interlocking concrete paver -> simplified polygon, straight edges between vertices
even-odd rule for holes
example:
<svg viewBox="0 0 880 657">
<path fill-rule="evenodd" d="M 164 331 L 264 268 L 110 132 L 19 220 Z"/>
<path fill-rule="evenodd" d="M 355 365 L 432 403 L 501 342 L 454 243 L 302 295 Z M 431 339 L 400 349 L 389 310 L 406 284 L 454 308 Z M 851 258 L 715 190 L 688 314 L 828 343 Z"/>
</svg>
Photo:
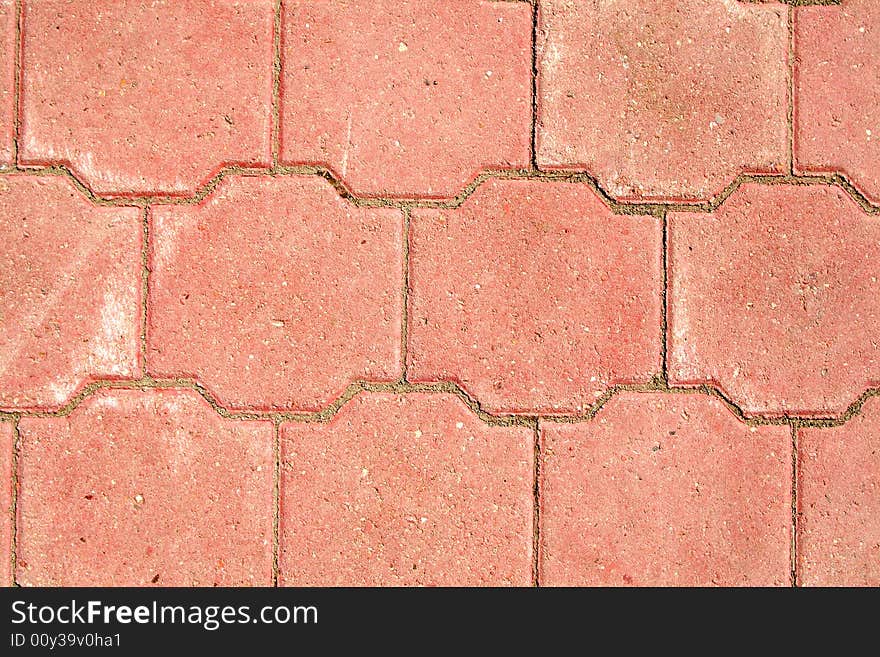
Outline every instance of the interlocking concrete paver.
<svg viewBox="0 0 880 657">
<path fill-rule="evenodd" d="M 720 386 L 745 412 L 777 415 L 835 416 L 843 413 L 866 388 L 880 383 L 880 269 L 880 222 L 863 211 L 841 188 L 825 186 L 767 185 L 746 184 L 713 213 L 671 213 L 669 220 L 669 374 L 671 383 L 687 385 L 709 383 Z"/>
<path fill-rule="evenodd" d="M 376 393 L 358 395 L 327 424 L 288 423 L 281 426 L 282 472 L 280 582 L 285 585 L 462 585 L 528 585 L 532 579 L 534 431 L 528 427 L 490 427 L 480 420 L 454 395 L 417 393 L 402 395 Z"/>
<path fill-rule="evenodd" d="M 193 377 L 205 385 L 226 406 L 234 408 L 315 411 L 325 408 L 355 380 L 392 381 L 400 377 L 403 288 L 403 214 L 393 208 L 358 208 L 339 197 L 327 180 L 314 177 L 233 177 L 224 181 L 200 206 L 156 206 L 152 209 L 150 300 L 147 335 L 149 372 L 160 377 Z"/>
<path fill-rule="evenodd" d="M 11 175 L 0 177 L 0 305 L 0 410 L 54 409 L 63 406 L 83 385 L 98 379 L 137 378 L 141 374 L 138 362 L 141 329 L 142 241 L 141 210 L 128 207 L 100 207 L 89 202 L 65 177 Z"/>
<path fill-rule="evenodd" d="M 162 586 L 270 585 L 272 581 L 273 524 L 273 428 L 271 422 L 223 419 L 193 390 L 101 390 L 66 417 L 21 419 L 20 428 L 22 443 L 19 470 L 17 581 L 23 585 Z"/>
<path fill-rule="evenodd" d="M 790 572 L 791 512 L 791 441 L 789 427 L 749 427 L 738 421 L 719 399 L 705 395 L 625 393 L 610 400 L 590 423 L 568 424 L 542 423 L 542 583 L 546 585 L 685 585 L 689 586 L 788 585 Z"/>
<path fill-rule="evenodd" d="M 523 180 L 503 181 L 487 181 L 456 210 L 415 210 L 412 217 L 409 376 L 412 381 L 457 380 L 491 412 L 583 412 L 614 384 L 646 383 L 661 370 L 662 225 L 659 218 L 644 216 L 615 216 L 588 186 Z"/>
<path fill-rule="evenodd" d="M 0 564 L 0 586 L 4 587 L 13 586 L 12 561 L 13 529 L 13 454 L 15 438 L 14 427 L 12 421 L 0 421 L 0 508 L 3 514 L 0 520 Z"/>
<path fill-rule="evenodd" d="M 0 585 L 879 585 L 880 302 L 880 7 L 869 0 L 468 0 L 455 3 L 426 0 L 197 0 L 191 3 L 91 0 L 0 0 L 0 509 Z"/>
<path fill-rule="evenodd" d="M 537 156 L 541 168 L 586 169 L 614 197 L 625 199 L 697 200 L 710 198 L 743 172 L 784 172 L 788 165 L 788 48 L 787 6 L 777 3 L 742 3 L 735 0 L 679 0 L 670 3 L 647 0 L 540 0 Z"/>
<path fill-rule="evenodd" d="M 65 164 L 96 193 L 111 195 L 142 194 L 190 195 L 225 165 L 267 166 L 271 164 L 273 29 L 274 10 L 272 0 L 199 0 L 192 2 L 146 3 L 103 0 L 42 0 L 23 3 L 22 85 L 20 163 L 30 165 Z"/>
<path fill-rule="evenodd" d="M 483 169 L 514 168 L 528 166 L 531 129 L 531 10 L 528 4 L 473 0 L 443 4 L 428 0 L 391 0 L 342 2 L 321 0 L 307 3 L 284 3 L 281 126 L 281 158 L 289 164 L 322 164 L 331 168 L 356 194 L 372 196 L 454 197 Z"/>
<path fill-rule="evenodd" d="M 799 582 L 805 585 L 836 586 L 880 586 L 880 398 L 873 398 L 866 402 L 861 414 L 840 427 L 818 429 L 806 428 L 799 431 L 799 454 L 800 472 L 798 496 L 799 518 Z"/>
<path fill-rule="evenodd" d="M 844 0 L 840 6 L 800 7 L 795 11 L 796 150 L 796 167 L 801 172 L 818 172 L 844 173 L 874 204 L 880 204 L 880 4 L 873 0 Z"/>
<path fill-rule="evenodd" d="M 14 164 L 14 156 L 15 88 L 15 47 L 16 41 L 15 4 L 14 0 L 0 0 L 0 169 Z"/>
</svg>

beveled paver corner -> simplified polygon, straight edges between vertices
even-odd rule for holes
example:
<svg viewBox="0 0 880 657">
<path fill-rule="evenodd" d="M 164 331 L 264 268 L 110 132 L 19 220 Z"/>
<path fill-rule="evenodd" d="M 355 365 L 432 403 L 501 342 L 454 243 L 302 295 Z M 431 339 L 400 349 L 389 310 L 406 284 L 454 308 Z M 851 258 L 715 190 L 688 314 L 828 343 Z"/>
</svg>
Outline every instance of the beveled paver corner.
<svg viewBox="0 0 880 657">
<path fill-rule="evenodd" d="M 874 0 L 844 0 L 840 6 L 799 7 L 795 11 L 795 145 L 796 167 L 799 172 L 842 172 L 875 204 L 880 204 L 880 4 Z"/>
<path fill-rule="evenodd" d="M 204 0 L 164 3 L 112 2 L 108 0 L 42 0 L 23 4 L 20 163 L 24 165 L 66 164 L 95 193 L 106 195 L 191 195 L 225 165 L 269 166 L 271 162 L 274 3 L 270 0 Z"/>
<path fill-rule="evenodd" d="M 732 0 L 678 0 L 674 2 L 586 0 L 543 0 L 539 3 L 537 160 L 541 168 L 587 170 L 607 192 L 618 199 L 708 200 L 743 172 L 777 173 L 788 169 L 788 7 L 779 3 L 743 3 Z"/>
<path fill-rule="evenodd" d="M 64 176 L 31 176 L 15 174 L 0 177 L 0 303 L 0 410 L 51 410 L 63 406 L 83 385 L 98 379 L 138 378 L 141 373 L 137 358 L 140 350 L 142 221 L 138 207 L 103 207 L 92 204 Z"/>
<path fill-rule="evenodd" d="M 195 391 L 194 390 L 102 390 L 86 400 L 67 417 L 23 418 L 19 424 L 22 444 L 19 465 L 17 580 L 21 585 L 52 586 L 217 586 L 270 585 L 272 581 L 273 527 L 273 428 L 271 422 L 222 419 Z"/>
<path fill-rule="evenodd" d="M 392 585 L 529 585 L 532 580 L 534 435 L 532 428 L 487 426 L 454 395 L 417 393 L 402 395 L 365 392 L 348 402 L 328 424 L 282 424 L 281 429 L 282 470 L 280 544 L 280 584 L 285 585 L 385 586 Z"/>
<path fill-rule="evenodd" d="M 806 428 L 799 431 L 799 479 L 798 500 L 799 522 L 798 551 L 799 555 L 798 578 L 800 584 L 816 586 L 880 586 L 880 397 L 866 400 L 862 412 L 840 427 L 818 429 Z"/>
<path fill-rule="evenodd" d="M 575 413 L 587 411 L 613 384 L 648 383 L 661 369 L 662 222 L 657 216 L 615 216 L 589 186 L 557 182 L 491 179 L 483 184 L 455 210 L 414 210 L 412 216 L 408 379 L 412 381 L 456 380 L 490 412 Z"/>
<path fill-rule="evenodd" d="M 713 213 L 671 213 L 669 217 L 669 382 L 682 385 L 717 384 L 748 414 L 823 416 L 839 416 L 867 389 L 880 381 L 880 224 L 839 187 L 744 184 Z"/>
<path fill-rule="evenodd" d="M 151 219 L 150 284 L 148 315 L 148 366 L 151 374 L 161 377 L 185 377 L 200 380 L 226 408 L 320 411 L 358 380 L 393 381 L 401 376 L 401 332 L 403 307 L 403 214 L 394 208 L 358 208 L 340 197 L 327 181 L 318 177 L 232 177 L 228 178 L 200 206 L 153 206 Z"/>
<path fill-rule="evenodd" d="M 326 164 L 356 195 L 406 197 L 454 197 L 483 169 L 528 167 L 531 129 L 531 9 L 529 4 L 470 0 L 444 4 L 427 0 L 357 0 L 347 3 L 322 0 L 306 3 L 283 3 L 283 66 L 281 116 L 281 159 L 288 164 Z"/>
<path fill-rule="evenodd" d="M 789 584 L 791 531 L 791 440 L 789 427 L 766 426 L 751 428 L 742 423 L 715 397 L 695 394 L 623 393 L 610 400 L 590 422 L 573 424 L 542 423 L 541 511 L 542 561 L 540 567 L 542 585 L 555 586 L 709 586 L 780 586 Z"/>
</svg>

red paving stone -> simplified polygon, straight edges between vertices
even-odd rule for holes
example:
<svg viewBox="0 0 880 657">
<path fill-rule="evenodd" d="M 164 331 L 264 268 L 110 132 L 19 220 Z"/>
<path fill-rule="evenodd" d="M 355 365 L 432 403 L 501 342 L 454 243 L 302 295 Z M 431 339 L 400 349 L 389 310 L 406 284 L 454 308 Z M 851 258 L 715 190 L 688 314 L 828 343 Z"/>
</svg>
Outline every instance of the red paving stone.
<svg viewBox="0 0 880 657">
<path fill-rule="evenodd" d="M 800 584 L 816 586 L 880 586 L 880 398 L 873 398 L 866 402 L 861 414 L 839 427 L 828 429 L 804 429 L 799 432 L 800 482 L 798 492 L 799 524 L 799 557 L 798 572 Z"/>
<path fill-rule="evenodd" d="M 13 543 L 13 454 L 15 437 L 14 432 L 14 424 L 10 421 L 0 421 L 0 475 L 2 479 L 0 483 L 0 508 L 4 512 L 0 521 L 0 562 L 0 586 L 8 587 L 13 585 L 12 564 L 11 552 Z"/>
<path fill-rule="evenodd" d="M 15 5 L 14 0 L 0 0 L 0 168 L 14 164 L 14 127 L 15 113 L 14 90 L 15 69 L 14 68 L 16 36 L 15 23 Z"/>
<path fill-rule="evenodd" d="M 540 0 L 537 159 L 543 168 L 583 169 L 596 176 L 603 189 L 617 198 L 704 199 L 715 195 L 742 172 L 781 172 L 787 169 L 788 48 L 787 7 L 778 3 L 752 4 L 726 0 L 678 0 L 674 3 L 649 0 L 598 2 L 591 0 Z"/>
<path fill-rule="evenodd" d="M 185 390 L 103 390 L 88 399 L 67 418 L 22 418 L 20 425 L 22 443 L 19 470 L 17 581 L 23 585 L 122 585 L 209 586 L 270 585 L 272 580 L 273 428 L 270 422 L 224 420 L 196 392 Z"/>
<path fill-rule="evenodd" d="M 480 170 L 528 166 L 531 125 L 531 9 L 529 4 L 470 0 L 456 3 L 439 3 L 426 0 L 347 1 L 323 1 L 283 4 L 282 160 L 291 164 L 314 163 L 329 166 L 356 194 L 428 197 L 455 197 Z"/>
<path fill-rule="evenodd" d="M 671 384 L 715 383 L 748 413 L 834 416 L 843 413 L 866 388 L 880 383 L 880 250 L 880 222 L 863 211 L 841 188 L 822 186 L 765 186 L 745 184 L 712 214 L 672 213 L 669 218 L 669 373 Z"/>
<path fill-rule="evenodd" d="M 141 265 L 142 237 L 141 210 L 134 208 L 94 206 L 64 177 L 0 176 L 0 319 L 0 410 L 48 409 L 62 407 L 80 387 L 96 379 L 136 378 L 141 375 L 138 363 L 141 305 Z"/>
<path fill-rule="evenodd" d="M 209 0 L 184 3 L 121 3 L 104 0 L 43 0 L 23 4 L 21 164 L 66 164 L 97 194 L 191 194 L 226 164 L 271 165 L 271 124 L 274 3 L 270 0 L 251 1 Z"/>
<path fill-rule="evenodd" d="M 0 509 L 0 584 L 253 585 L 534 585 L 583 584 L 880 585 L 877 477 L 880 428 L 880 227 L 880 145 L 880 8 L 868 0 L 811 8 L 791 2 L 723 0 L 337 1 L 201 0 L 197 3 L 120 3 L 107 0 L 0 0 Z M 21 425 L 20 458 L 13 460 L 14 422 Z M 856 188 L 829 185 L 830 176 L 842 176 Z M 795 463 L 791 427 L 799 430 Z"/>
<path fill-rule="evenodd" d="M 662 223 L 656 217 L 614 215 L 589 187 L 563 183 L 494 180 L 483 184 L 458 210 L 415 210 L 412 217 L 409 376 L 410 381 L 452 380 L 460 383 L 491 412 L 583 412 L 614 384 L 646 383 L 661 370 Z"/>
<path fill-rule="evenodd" d="M 876 204 L 880 204 L 880 4 L 873 0 L 844 0 L 841 6 L 815 7 L 802 7 L 795 10 L 796 132 L 796 163 L 798 171 L 843 172 Z"/>
<path fill-rule="evenodd" d="M 790 577 L 791 507 L 791 440 L 789 427 L 751 428 L 740 422 L 717 398 L 699 395 L 623 394 L 611 400 L 589 424 L 542 424 L 542 584 L 551 586 L 618 585 L 692 586 L 787 585 Z"/>
<path fill-rule="evenodd" d="M 534 434 L 529 427 L 491 427 L 483 423 L 455 395 L 415 393 L 402 396 L 382 393 L 356 396 L 327 424 L 285 424 L 281 426 L 282 472 L 280 582 L 284 585 L 529 585 L 532 577 Z"/>
<path fill-rule="evenodd" d="M 401 374 L 401 323 L 403 299 L 403 214 L 392 208 L 357 208 L 338 196 L 328 181 L 314 177 L 261 178 L 237 177 L 225 181 L 201 206 L 156 206 L 152 212 L 151 276 L 148 339 L 150 372 L 156 376 L 198 378 L 228 407 L 320 411 L 357 379 L 392 381 Z"/>
</svg>

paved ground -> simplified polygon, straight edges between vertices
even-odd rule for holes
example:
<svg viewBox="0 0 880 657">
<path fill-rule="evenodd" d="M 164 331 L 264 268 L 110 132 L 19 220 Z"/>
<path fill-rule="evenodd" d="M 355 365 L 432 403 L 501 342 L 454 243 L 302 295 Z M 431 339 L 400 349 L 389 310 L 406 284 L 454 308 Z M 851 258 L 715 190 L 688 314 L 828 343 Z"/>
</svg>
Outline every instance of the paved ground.
<svg viewBox="0 0 880 657">
<path fill-rule="evenodd" d="M 880 4 L 872 0 L 752 2 L 733 0 L 459 0 L 120 2 L 105 0 L 0 0 L 0 433 L 2 584 L 263 585 L 347 584 L 582 585 L 880 585 Z"/>
</svg>

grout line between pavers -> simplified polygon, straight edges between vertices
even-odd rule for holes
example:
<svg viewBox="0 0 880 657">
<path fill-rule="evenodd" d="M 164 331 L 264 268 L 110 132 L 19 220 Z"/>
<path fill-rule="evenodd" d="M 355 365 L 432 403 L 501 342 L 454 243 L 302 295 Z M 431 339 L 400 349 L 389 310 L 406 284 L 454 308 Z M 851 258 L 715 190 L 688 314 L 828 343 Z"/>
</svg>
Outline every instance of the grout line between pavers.
<svg viewBox="0 0 880 657">
<path fill-rule="evenodd" d="M 788 48 L 788 68 L 787 66 L 788 80 L 787 131 L 787 140 L 788 174 L 794 176 L 795 172 L 794 135 L 795 133 L 794 118 L 794 98 L 795 92 L 794 69 L 794 58 L 795 54 L 794 39 L 794 15 L 795 9 L 791 6 L 787 6 L 787 25 L 789 41 Z"/>
<path fill-rule="evenodd" d="M 669 281 L 669 253 L 668 242 L 669 238 L 668 225 L 668 212 L 664 210 L 661 215 L 662 229 L 662 268 L 661 279 L 662 283 L 661 296 L 661 325 L 660 329 L 661 347 L 661 373 L 660 375 L 662 384 L 668 386 L 668 307 L 669 293 L 668 289 Z"/>
<path fill-rule="evenodd" d="M 531 122 L 530 145 L 530 165 L 532 170 L 538 171 L 537 144 L 538 100 L 538 63 L 537 46 L 539 19 L 539 0 L 531 0 L 532 22 L 531 45 Z"/>
<path fill-rule="evenodd" d="M 837 186 L 847 193 L 867 214 L 880 215 L 880 205 L 874 205 L 842 172 L 804 175 L 739 173 L 724 189 L 708 200 L 681 201 L 617 200 L 610 196 L 590 173 L 579 170 L 534 171 L 529 169 L 500 169 L 480 172 L 456 197 L 443 199 L 355 196 L 330 168 L 315 165 L 283 166 L 268 168 L 233 166 L 224 167 L 194 194 L 190 196 L 135 195 L 127 196 L 98 196 L 78 179 L 67 166 L 58 164 L 44 167 L 13 167 L 0 172 L 0 176 L 18 175 L 45 176 L 55 175 L 67 177 L 78 191 L 96 205 L 122 207 L 143 207 L 150 204 L 169 205 L 196 205 L 202 203 L 229 176 L 253 177 L 306 176 L 321 177 L 328 181 L 340 196 L 357 207 L 366 207 L 455 209 L 461 207 L 482 184 L 489 180 L 526 180 L 538 182 L 580 184 L 588 186 L 605 204 L 613 214 L 659 216 L 664 212 L 712 213 L 744 184 L 764 185 Z"/>
<path fill-rule="evenodd" d="M 143 210 L 142 223 L 141 279 L 140 338 L 140 352 L 139 365 L 143 376 L 148 376 L 147 357 L 147 347 L 149 280 L 150 273 L 149 266 L 150 234 L 150 207 L 146 206 Z"/>
<path fill-rule="evenodd" d="M 10 555 L 11 581 L 13 586 L 18 586 L 17 577 L 19 528 L 18 517 L 18 507 L 20 483 L 19 478 L 19 469 L 21 445 L 21 437 L 19 424 L 21 416 L 14 416 L 13 421 L 13 449 L 12 453 L 11 510 L 11 536 Z"/>
<path fill-rule="evenodd" d="M 542 467 L 541 430 L 540 421 L 536 421 L 534 429 L 534 484 L 533 493 L 534 497 L 533 506 L 533 585 L 541 588 L 541 559 L 542 555 L 541 542 L 541 496 L 542 484 L 541 477 Z"/>
<path fill-rule="evenodd" d="M 848 193 L 861 207 L 866 214 L 880 215 L 880 205 L 875 205 L 842 173 L 829 174 L 835 184 Z"/>
<path fill-rule="evenodd" d="M 867 389 L 838 416 L 818 416 L 814 417 L 788 413 L 774 414 L 748 414 L 744 411 L 716 385 L 707 383 L 670 386 L 662 382 L 658 376 L 646 384 L 624 384 L 612 386 L 598 398 L 595 404 L 583 414 L 569 414 L 549 415 L 538 413 L 537 417 L 543 421 L 559 423 L 577 423 L 591 421 L 610 400 L 619 394 L 628 392 L 635 393 L 698 394 L 716 397 L 743 423 L 750 427 L 765 426 L 794 426 L 798 428 L 828 428 L 841 426 L 860 413 L 865 402 L 872 397 L 880 397 L 880 387 L 871 387 Z"/>
<path fill-rule="evenodd" d="M 280 426 L 281 422 L 279 418 L 274 418 L 273 423 L 273 531 L 272 586 L 279 587 L 280 566 L 279 568 L 280 559 L 279 555 L 280 549 L 280 489 L 281 481 L 280 470 L 281 466 L 280 445 Z"/>
<path fill-rule="evenodd" d="M 24 167 L 16 165 L 0 171 L 0 176 L 11 176 L 18 175 L 35 177 L 44 176 L 55 176 L 67 178 L 76 190 L 89 201 L 97 206 L 128 207 L 144 207 L 152 201 L 156 201 L 158 197 L 138 196 L 103 197 L 96 194 L 76 177 L 71 170 L 64 164 L 57 164 L 49 166 L 30 166 Z"/>
<path fill-rule="evenodd" d="M 791 515 L 790 582 L 792 587 L 798 587 L 798 561 L 799 557 L 798 550 L 799 517 L 798 508 L 798 490 L 800 473 L 799 468 L 799 443 L 798 428 L 792 425 L 791 430 L 791 445 L 792 449 L 791 470 L 792 475 L 791 486 Z"/>
<path fill-rule="evenodd" d="M 281 44 L 282 0 L 275 0 L 273 23 L 273 73 L 272 106 L 271 147 L 271 160 L 273 169 L 278 168 L 280 153 L 280 90 L 282 69 Z"/>
<path fill-rule="evenodd" d="M 792 7 L 821 6 L 837 6 L 841 4 L 843 0 L 778 0 Z M 748 0 L 751 1 L 764 2 L 767 0 Z"/>
<path fill-rule="evenodd" d="M 828 428 L 841 426 L 860 413 L 864 404 L 869 398 L 880 397 L 880 387 L 867 388 L 840 416 L 808 417 L 790 414 L 770 415 L 748 415 L 717 386 L 708 384 L 669 386 L 657 376 L 647 383 L 614 385 L 607 389 L 588 410 L 582 413 L 510 412 L 492 413 L 483 409 L 481 403 L 459 384 L 452 381 L 418 382 L 379 382 L 359 381 L 351 383 L 340 396 L 319 411 L 288 411 L 267 409 L 227 410 L 202 383 L 186 378 L 157 378 L 146 376 L 139 379 L 119 379 L 94 381 L 83 388 L 60 409 L 0 411 L 0 419 L 13 419 L 19 417 L 64 417 L 70 415 L 80 404 L 100 390 L 107 389 L 139 390 L 160 389 L 187 389 L 197 392 L 223 418 L 237 420 L 257 420 L 277 422 L 328 423 L 346 403 L 361 393 L 380 393 L 409 394 L 422 393 L 455 395 L 483 422 L 491 426 L 521 426 L 534 427 L 538 421 L 573 424 L 591 421 L 612 398 L 623 393 L 699 394 L 718 398 L 737 419 L 747 426 L 791 426 L 797 428 Z"/>
<path fill-rule="evenodd" d="M 17 167 L 18 159 L 21 123 L 20 118 L 22 65 L 21 61 L 23 52 L 22 27 L 23 14 L 22 7 L 22 0 L 15 0 L 14 11 L 15 28 L 13 62 L 13 106 L 14 110 L 13 121 L 13 146 L 12 165 Z"/>
<path fill-rule="evenodd" d="M 769 2 L 778 2 L 792 7 L 805 6 L 836 6 L 841 4 L 842 0 L 737 0 L 744 4 L 766 4 Z"/>
<path fill-rule="evenodd" d="M 411 292 L 410 288 L 411 246 L 411 212 L 409 208 L 402 209 L 403 217 L 403 264 L 401 338 L 401 383 L 406 383 L 408 379 L 409 345 L 410 303 Z"/>
<path fill-rule="evenodd" d="M 744 184 L 765 185 L 837 186 L 847 193 L 867 214 L 880 215 L 880 206 L 876 206 L 842 173 L 800 175 L 778 174 L 740 174 L 722 190 L 709 200 L 695 201 L 619 201 L 610 196 L 590 173 L 579 170 L 534 171 L 529 169 L 501 169 L 480 172 L 456 197 L 444 199 L 375 197 L 354 195 L 330 168 L 315 165 L 283 166 L 268 168 L 233 166 L 224 167 L 194 194 L 190 196 L 135 195 L 127 196 L 101 196 L 94 193 L 63 164 L 41 167 L 13 167 L 0 172 L 0 176 L 19 175 L 42 176 L 58 175 L 68 178 L 77 190 L 97 206 L 142 207 L 150 204 L 167 205 L 198 205 L 217 189 L 224 179 L 231 176 L 255 177 L 304 176 L 321 177 L 328 181 L 340 196 L 357 207 L 415 208 L 454 209 L 461 207 L 482 184 L 489 180 L 526 180 L 538 182 L 580 184 L 588 186 L 605 204 L 613 214 L 659 216 L 664 212 L 712 213 Z"/>
</svg>

